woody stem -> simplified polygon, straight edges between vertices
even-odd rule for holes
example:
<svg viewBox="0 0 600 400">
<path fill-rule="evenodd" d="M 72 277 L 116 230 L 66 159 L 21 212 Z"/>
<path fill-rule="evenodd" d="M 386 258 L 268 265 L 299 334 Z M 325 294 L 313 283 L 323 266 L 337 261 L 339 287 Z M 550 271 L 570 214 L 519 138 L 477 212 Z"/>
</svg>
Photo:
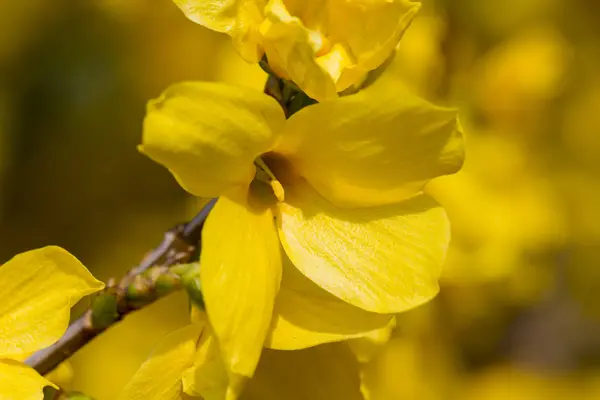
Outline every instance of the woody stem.
<svg viewBox="0 0 600 400">
<path fill-rule="evenodd" d="M 63 336 L 54 344 L 31 355 L 25 362 L 43 376 L 50 372 L 97 336 L 120 321 L 131 312 L 141 309 L 181 287 L 179 277 L 171 273 L 167 267 L 173 265 L 187 262 L 200 245 L 200 236 L 205 220 L 217 199 L 213 199 L 190 221 L 165 232 L 163 240 L 137 266 L 133 268 L 116 284 L 109 284 L 105 290 L 79 318 L 72 322 Z"/>
</svg>

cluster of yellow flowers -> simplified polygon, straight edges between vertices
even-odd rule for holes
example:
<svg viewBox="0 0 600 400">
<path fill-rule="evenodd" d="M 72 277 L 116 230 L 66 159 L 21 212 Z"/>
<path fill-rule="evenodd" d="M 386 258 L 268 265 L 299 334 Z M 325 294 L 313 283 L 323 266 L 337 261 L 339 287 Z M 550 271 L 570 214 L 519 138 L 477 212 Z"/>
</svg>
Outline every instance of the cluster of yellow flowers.
<svg viewBox="0 0 600 400">
<path fill-rule="evenodd" d="M 174 0 L 189 19 L 216 31 L 230 34 L 237 52 L 248 62 L 266 61 L 270 69 L 317 101 L 288 117 L 276 99 L 257 91 L 221 83 L 186 82 L 173 85 L 148 106 L 140 151 L 169 169 L 183 188 L 197 197 L 218 199 L 203 228 L 200 278 L 206 310 L 194 309 L 190 325 L 167 336 L 124 389 L 118 399 L 182 399 L 189 395 L 212 399 L 234 399 L 244 393 L 275 393 L 277 372 L 257 372 L 258 362 L 277 365 L 279 356 L 275 350 L 297 350 L 349 339 L 377 336 L 393 324 L 394 315 L 427 302 L 437 294 L 439 278 L 449 242 L 449 224 L 443 208 L 422 189 L 433 178 L 459 171 L 464 157 L 462 133 L 455 110 L 437 107 L 409 92 L 400 81 L 397 62 L 386 63 L 420 5 L 407 0 Z M 16 360 L 57 340 L 67 327 L 69 308 L 83 296 L 103 288 L 76 259 L 62 249 L 51 247 L 22 254 L 0 267 L 0 356 L 11 360 L 0 360 L 0 399 L 41 399 L 41 388 L 50 383 Z M 367 79 L 369 72 L 379 68 L 374 83 Z M 247 381 L 257 374 L 254 386 Z M 338 95 L 346 89 L 355 94 Z"/>
</svg>

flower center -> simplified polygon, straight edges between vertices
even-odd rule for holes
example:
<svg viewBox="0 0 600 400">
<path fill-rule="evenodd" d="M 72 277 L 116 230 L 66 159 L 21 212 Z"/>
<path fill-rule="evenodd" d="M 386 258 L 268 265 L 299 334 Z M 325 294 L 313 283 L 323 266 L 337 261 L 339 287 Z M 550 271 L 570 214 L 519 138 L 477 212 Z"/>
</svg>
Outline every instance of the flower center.
<svg viewBox="0 0 600 400">
<path fill-rule="evenodd" d="M 254 162 L 256 169 L 256 173 L 254 179 L 259 182 L 268 185 L 271 189 L 273 194 L 278 202 L 283 202 L 285 198 L 284 190 L 282 185 L 277 179 L 269 167 L 265 164 L 264 160 L 259 156 Z"/>
<path fill-rule="evenodd" d="M 264 206 L 272 206 L 285 200 L 285 187 L 289 188 L 298 179 L 298 175 L 292 166 L 291 162 L 281 155 L 273 152 L 269 152 L 258 157 L 254 162 L 256 169 L 255 176 L 250 186 L 250 190 L 252 197 Z"/>
</svg>

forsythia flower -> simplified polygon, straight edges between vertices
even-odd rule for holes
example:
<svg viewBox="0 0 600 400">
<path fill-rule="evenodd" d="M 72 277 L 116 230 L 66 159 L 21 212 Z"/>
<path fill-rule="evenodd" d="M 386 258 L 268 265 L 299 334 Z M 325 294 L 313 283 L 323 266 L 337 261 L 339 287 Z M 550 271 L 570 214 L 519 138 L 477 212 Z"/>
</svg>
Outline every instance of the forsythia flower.
<svg viewBox="0 0 600 400">
<path fill-rule="evenodd" d="M 160 341 L 155 350 L 149 358 L 138 370 L 119 395 L 117 400 L 181 400 L 190 399 L 189 395 L 198 396 L 205 400 L 236 399 L 235 393 L 227 390 L 228 378 L 219 350 L 218 345 L 204 314 L 192 312 L 193 323 L 170 334 Z M 289 351 L 265 350 L 262 356 L 255 375 L 245 388 L 242 399 L 271 400 L 287 399 L 292 400 L 331 400 L 335 399 L 352 400 L 361 400 L 360 373 L 360 365 L 345 342 L 321 345 L 298 351 Z"/>
<path fill-rule="evenodd" d="M 463 159 L 462 136 L 455 111 L 436 107 L 408 93 L 398 80 L 393 68 L 389 68 L 376 82 L 358 94 L 305 107 L 287 120 L 279 104 L 272 98 L 254 90 L 214 83 L 183 83 L 172 86 L 157 100 L 150 103 L 145 121 L 142 152 L 168 168 L 187 191 L 201 197 L 220 197 L 203 229 L 200 276 L 208 317 L 218 340 L 225 364 L 232 377 L 252 376 L 266 339 L 266 346 L 281 349 L 302 348 L 347 337 L 385 326 L 391 315 L 429 301 L 438 291 L 437 281 L 449 240 L 449 227 L 444 210 L 420 190 L 431 178 L 459 170 Z"/>
<path fill-rule="evenodd" d="M 17 361 L 23 358 L 30 353 L 51 345 L 61 337 L 68 325 L 70 308 L 84 296 L 102 289 L 104 285 L 93 277 L 77 259 L 65 250 L 53 245 L 19 254 L 0 267 L 0 400 L 39 400 L 43 398 L 42 390 L 44 386 L 53 385 L 29 367 Z"/>
<path fill-rule="evenodd" d="M 257 62 L 265 53 L 271 68 L 282 77 L 293 81 L 310 96 L 320 101 L 335 97 L 337 93 L 362 80 L 366 73 L 380 66 L 392 52 L 420 7 L 420 3 L 403 0 L 269 0 L 174 0 L 189 19 L 215 31 L 226 33 L 230 35 L 239 54 L 248 62 Z"/>
</svg>

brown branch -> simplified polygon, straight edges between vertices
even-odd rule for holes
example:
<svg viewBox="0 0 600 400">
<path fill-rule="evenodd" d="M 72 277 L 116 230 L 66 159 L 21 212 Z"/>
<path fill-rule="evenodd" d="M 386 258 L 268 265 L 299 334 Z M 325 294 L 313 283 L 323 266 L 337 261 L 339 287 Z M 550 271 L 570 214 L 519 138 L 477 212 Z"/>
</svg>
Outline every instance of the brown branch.
<svg viewBox="0 0 600 400">
<path fill-rule="evenodd" d="M 195 251 L 199 249 L 201 232 L 205 220 L 217 199 L 212 199 L 192 220 L 185 224 L 180 225 L 166 232 L 161 243 L 145 257 L 140 264 L 130 270 L 116 285 L 109 283 L 104 292 L 99 297 L 103 302 L 97 301 L 76 320 L 72 322 L 63 336 L 51 346 L 35 353 L 24 362 L 43 375 L 50 372 L 97 336 L 121 320 L 130 313 L 151 304 L 158 299 L 180 287 L 177 277 L 171 274 L 166 267 L 177 264 L 187 262 Z M 157 290 L 157 282 L 164 277 L 172 279 L 169 290 Z M 106 305 L 115 305 L 108 313 Z M 152 267 L 160 266 L 153 271 Z"/>
</svg>

